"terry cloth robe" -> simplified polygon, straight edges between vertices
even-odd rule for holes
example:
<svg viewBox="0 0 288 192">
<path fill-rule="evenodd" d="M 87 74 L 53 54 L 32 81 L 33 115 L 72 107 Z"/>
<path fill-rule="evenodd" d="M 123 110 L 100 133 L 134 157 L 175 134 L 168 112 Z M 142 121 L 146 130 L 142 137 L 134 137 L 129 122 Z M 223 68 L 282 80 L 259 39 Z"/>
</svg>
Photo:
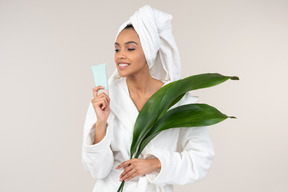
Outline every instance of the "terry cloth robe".
<svg viewBox="0 0 288 192">
<path fill-rule="evenodd" d="M 136 177 L 129 181 L 125 182 L 124 192 L 173 192 L 173 184 L 181 185 L 194 182 L 204 177 L 210 168 L 214 155 L 214 150 L 211 143 L 207 127 L 194 127 L 192 128 L 179 128 L 169 129 L 162 132 L 151 141 L 142 152 L 139 158 L 150 158 L 157 157 L 161 163 L 161 169 L 146 175 Z M 130 158 L 130 146 L 132 142 L 133 129 L 137 116 L 139 113 L 136 107 L 130 97 L 125 77 L 117 80 L 110 84 L 110 107 L 111 111 L 107 122 L 108 124 L 105 137 L 98 144 L 93 144 L 95 129 L 96 115 L 91 102 L 90 102 L 84 127 L 82 159 L 85 168 L 93 177 L 97 179 L 93 192 L 116 192 L 120 184 L 119 177 L 123 169 L 115 170 L 117 166 Z M 196 102 L 197 98 L 187 93 L 175 106 Z"/>
</svg>

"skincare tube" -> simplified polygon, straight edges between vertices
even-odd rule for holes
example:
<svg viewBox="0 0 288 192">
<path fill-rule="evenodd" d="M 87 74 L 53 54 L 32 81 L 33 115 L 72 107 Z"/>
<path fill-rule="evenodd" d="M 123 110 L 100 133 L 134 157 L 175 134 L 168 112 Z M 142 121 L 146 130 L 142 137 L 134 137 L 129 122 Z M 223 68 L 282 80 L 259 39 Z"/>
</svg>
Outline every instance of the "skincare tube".
<svg viewBox="0 0 288 192">
<path fill-rule="evenodd" d="M 100 93 L 104 92 L 107 96 L 109 95 L 108 86 L 108 81 L 106 69 L 106 64 L 101 64 L 97 65 L 94 65 L 91 67 L 93 72 L 95 84 L 97 86 L 103 86 L 104 88 L 105 89 L 100 89 L 97 94 L 99 95 Z"/>
</svg>

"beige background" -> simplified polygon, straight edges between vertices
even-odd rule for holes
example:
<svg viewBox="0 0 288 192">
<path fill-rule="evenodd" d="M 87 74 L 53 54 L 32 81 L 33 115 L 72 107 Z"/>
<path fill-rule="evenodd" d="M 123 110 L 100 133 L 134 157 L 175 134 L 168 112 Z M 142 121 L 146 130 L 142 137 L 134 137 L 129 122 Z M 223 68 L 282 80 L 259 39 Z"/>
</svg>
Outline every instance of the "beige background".
<svg viewBox="0 0 288 192">
<path fill-rule="evenodd" d="M 173 15 L 173 31 L 180 51 L 183 69 L 183 77 L 206 72 L 217 72 L 227 75 L 238 75 L 241 81 L 229 81 L 214 88 L 193 92 L 201 97 L 201 101 L 215 106 L 225 113 L 237 116 L 238 120 L 228 120 L 209 128 L 216 152 L 216 156 L 209 174 L 202 180 L 196 183 L 183 186 L 175 186 L 176 192 L 194 191 L 199 192 L 244 192 L 288 192 L 288 139 L 287 113 L 288 31 L 288 0 L 281 0 L 230 0 L 184 1 L 120 0 L 116 1 L 66 0 L 0 0 L 0 84 L 1 88 L 0 103 L 0 148 L 1 152 L 0 163 L 0 191 L 7 192 L 65 192 L 90 192 L 95 182 L 82 166 L 81 159 L 82 132 L 85 116 L 94 86 L 91 65 L 107 63 L 109 75 L 115 69 L 113 61 L 115 35 L 119 26 L 141 6 L 147 4 Z"/>
</svg>

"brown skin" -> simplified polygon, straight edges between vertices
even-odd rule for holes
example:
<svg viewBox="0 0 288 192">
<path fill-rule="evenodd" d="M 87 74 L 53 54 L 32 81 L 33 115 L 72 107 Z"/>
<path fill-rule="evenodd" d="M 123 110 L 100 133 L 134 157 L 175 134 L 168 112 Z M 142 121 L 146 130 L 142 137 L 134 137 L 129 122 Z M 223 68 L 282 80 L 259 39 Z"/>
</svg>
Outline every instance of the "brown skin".
<svg viewBox="0 0 288 192">
<path fill-rule="evenodd" d="M 118 72 L 121 77 L 126 77 L 126 80 L 130 96 L 139 112 L 140 111 L 149 98 L 163 86 L 162 82 L 154 78 L 150 75 L 149 70 L 138 34 L 136 32 L 132 27 L 124 30 L 118 35 L 115 45 L 115 61 Z M 94 142 L 95 144 L 101 141 L 105 136 L 106 132 L 107 120 L 110 113 L 110 106 L 109 108 L 110 101 L 109 97 L 103 93 L 97 96 L 97 90 L 104 88 L 99 86 L 92 89 L 94 97 L 91 101 L 97 116 L 97 121 L 95 125 L 96 132 Z M 124 168 L 124 169 L 119 179 L 127 181 L 135 177 L 151 173 L 161 168 L 161 164 L 158 158 L 146 159 L 138 159 L 134 158 L 120 164 L 116 169 Z"/>
<path fill-rule="evenodd" d="M 99 89 L 104 89 L 104 87 L 100 86 L 96 86 L 98 87 L 93 88 L 93 94 L 94 98 L 91 101 L 91 102 L 93 106 L 97 117 L 97 121 L 95 125 L 96 132 L 95 133 L 94 144 L 98 143 L 103 139 L 106 134 L 106 132 L 107 120 L 110 113 L 110 105 L 109 107 L 110 100 L 108 96 L 104 93 L 102 91 L 102 93 L 98 95 L 97 93 Z"/>
<path fill-rule="evenodd" d="M 129 28 L 124 30 L 119 34 L 115 44 L 115 61 L 118 72 L 121 77 L 126 77 L 127 84 L 129 91 L 130 96 L 138 110 L 140 111 L 149 98 L 161 88 L 163 84 L 162 82 L 154 78 L 150 75 L 149 70 L 141 44 L 140 40 L 138 35 L 133 28 Z M 129 65 L 124 69 L 119 68 L 119 63 L 126 63 Z"/>
<path fill-rule="evenodd" d="M 118 169 L 123 168 L 124 170 L 120 176 L 119 180 L 122 181 L 128 181 L 133 178 L 137 176 L 148 174 L 161 168 L 161 164 L 159 160 L 157 158 L 147 159 L 140 159 L 134 158 L 120 164 L 116 169 Z"/>
</svg>

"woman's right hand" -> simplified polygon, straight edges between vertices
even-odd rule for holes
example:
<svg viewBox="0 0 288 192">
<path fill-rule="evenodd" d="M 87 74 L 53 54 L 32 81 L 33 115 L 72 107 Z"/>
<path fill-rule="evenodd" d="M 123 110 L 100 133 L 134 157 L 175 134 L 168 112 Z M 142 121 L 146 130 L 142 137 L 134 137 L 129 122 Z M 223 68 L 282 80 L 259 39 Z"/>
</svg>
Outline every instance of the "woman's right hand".
<svg viewBox="0 0 288 192">
<path fill-rule="evenodd" d="M 97 121 L 100 122 L 104 122 L 106 123 L 110 113 L 110 98 L 103 92 L 98 95 L 97 93 L 99 89 L 104 89 L 104 87 L 102 86 L 98 86 L 94 88 L 93 89 L 93 97 L 94 97 L 91 101 L 91 102 L 93 106 L 97 117 Z"/>
</svg>

